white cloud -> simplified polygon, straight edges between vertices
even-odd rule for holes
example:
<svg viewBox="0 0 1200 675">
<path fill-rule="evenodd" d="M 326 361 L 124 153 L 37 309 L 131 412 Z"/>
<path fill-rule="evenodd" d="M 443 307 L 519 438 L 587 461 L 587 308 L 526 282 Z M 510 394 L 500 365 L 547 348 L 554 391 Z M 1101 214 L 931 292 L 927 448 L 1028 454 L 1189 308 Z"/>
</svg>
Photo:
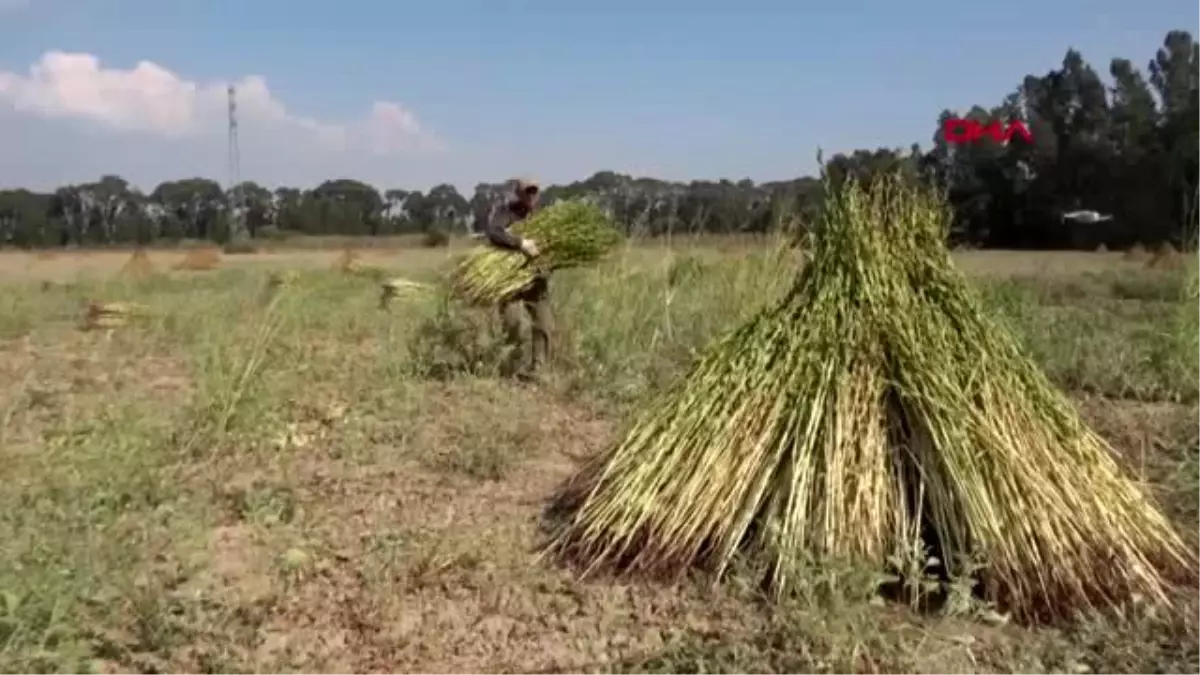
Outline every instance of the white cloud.
<svg viewBox="0 0 1200 675">
<path fill-rule="evenodd" d="M 91 177 L 75 175 L 81 167 L 108 161 L 112 166 L 100 171 L 116 173 L 162 172 L 159 176 L 130 176 L 139 183 L 153 182 L 191 172 L 223 179 L 227 117 L 227 81 L 192 81 L 155 62 L 141 61 L 129 69 L 107 67 L 93 54 L 49 51 L 23 73 L 0 70 L 0 146 L 10 145 L 28 156 L 0 161 L 0 180 L 6 183 L 30 183 L 30 179 L 13 174 L 17 163 L 43 180 L 84 180 Z M 431 151 L 443 149 L 436 137 L 425 129 L 411 110 L 391 101 L 377 101 L 361 118 L 350 120 L 320 120 L 294 112 L 272 94 L 264 78 L 250 74 L 232 83 L 236 88 L 243 178 L 272 183 L 298 179 L 317 180 L 358 167 L 395 174 L 397 167 L 430 159 Z M 72 157 L 68 165 L 53 163 L 54 155 Z M 171 158 L 155 169 L 154 155 Z M 115 146 L 123 151 L 100 158 L 96 153 L 110 153 Z M 40 143 L 31 143 L 29 135 L 39 136 Z M 279 175 L 253 175 L 257 171 Z"/>
</svg>

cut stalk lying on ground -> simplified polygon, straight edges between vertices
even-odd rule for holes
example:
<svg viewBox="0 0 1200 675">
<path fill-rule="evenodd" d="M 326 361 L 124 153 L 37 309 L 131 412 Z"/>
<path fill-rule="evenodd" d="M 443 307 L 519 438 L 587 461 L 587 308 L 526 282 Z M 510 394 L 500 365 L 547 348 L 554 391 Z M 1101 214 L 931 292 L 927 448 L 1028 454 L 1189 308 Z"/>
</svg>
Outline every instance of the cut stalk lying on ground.
<svg viewBox="0 0 1200 675">
<path fill-rule="evenodd" d="M 418 282 L 398 277 L 386 281 L 381 284 L 380 309 L 386 309 L 392 301 L 406 294 L 412 294 L 426 292 L 433 290 L 428 285 Z"/>
<path fill-rule="evenodd" d="M 561 490 L 556 506 L 568 515 L 547 551 L 581 564 L 586 574 L 601 569 L 678 574 L 697 564 L 721 576 L 741 553 L 760 563 L 776 593 L 787 593 L 798 571 L 815 561 L 860 563 L 880 568 L 924 545 L 934 550 L 945 574 L 957 576 L 967 561 L 983 561 L 981 594 L 1025 620 L 1056 620 L 1082 610 L 1114 608 L 1139 596 L 1165 604 L 1171 582 L 1196 583 L 1198 561 L 1136 482 L 1123 475 L 1108 444 L 1084 425 L 1071 404 L 1024 354 L 1005 327 L 989 319 L 944 246 L 948 217 L 941 196 L 892 176 L 866 187 L 854 182 L 828 189 L 823 217 L 813 233 L 812 257 L 786 299 L 715 344 L 684 379 L 646 407 L 620 442 Z"/>
<path fill-rule="evenodd" d="M 539 274 L 593 263 L 614 248 L 621 240 L 621 235 L 597 205 L 579 201 L 563 201 L 549 206 L 511 228 L 516 235 L 535 240 L 540 250 L 537 259 L 527 259 L 522 253 L 493 246 L 482 247 L 473 252 L 456 266 L 451 277 L 452 288 L 457 295 L 477 304 L 492 304 L 516 294 L 529 286 Z"/>
<path fill-rule="evenodd" d="M 83 325 L 84 329 L 111 328 L 121 327 L 128 324 L 131 319 L 143 316 L 148 312 L 145 307 L 134 303 L 118 302 L 110 302 L 90 301 L 86 307 Z"/>
</svg>

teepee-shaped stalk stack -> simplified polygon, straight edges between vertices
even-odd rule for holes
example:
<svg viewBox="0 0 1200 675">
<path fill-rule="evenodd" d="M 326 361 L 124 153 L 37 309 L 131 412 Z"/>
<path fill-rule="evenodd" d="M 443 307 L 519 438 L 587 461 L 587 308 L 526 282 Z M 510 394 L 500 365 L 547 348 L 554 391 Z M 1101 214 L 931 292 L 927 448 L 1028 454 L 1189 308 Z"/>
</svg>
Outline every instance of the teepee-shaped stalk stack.
<svg viewBox="0 0 1200 675">
<path fill-rule="evenodd" d="M 592 570 L 603 568 L 678 573 L 698 564 L 721 574 L 740 553 L 765 564 L 773 589 L 784 594 L 793 575 L 808 562 L 848 560 L 886 568 L 890 557 L 924 543 L 937 549 L 948 574 L 959 574 L 959 561 L 982 560 L 982 593 L 1023 619 L 1053 619 L 1081 610 L 1119 605 L 1136 595 L 1165 604 L 1170 583 L 1196 581 L 1197 559 L 1138 485 L 1123 474 L 1106 442 L 1086 427 L 1071 404 L 1024 354 L 1005 327 L 989 319 L 972 289 L 954 267 L 944 243 L 948 218 L 940 195 L 892 176 L 865 187 L 852 181 L 828 193 L 823 219 L 814 232 L 812 257 L 787 297 L 714 345 L 683 380 L 648 406 L 618 444 L 581 473 L 559 496 L 559 506 L 571 513 L 549 549 Z"/>
</svg>

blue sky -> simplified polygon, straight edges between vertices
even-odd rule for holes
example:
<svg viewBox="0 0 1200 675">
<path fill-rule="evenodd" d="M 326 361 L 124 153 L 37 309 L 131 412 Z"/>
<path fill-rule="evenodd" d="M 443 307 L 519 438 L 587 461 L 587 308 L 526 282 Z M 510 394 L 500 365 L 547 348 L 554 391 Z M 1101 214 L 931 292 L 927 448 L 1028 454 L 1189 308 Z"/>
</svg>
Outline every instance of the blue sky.
<svg viewBox="0 0 1200 675">
<path fill-rule="evenodd" d="M 22 77 L 48 51 L 92 54 L 107 68 L 125 70 L 149 60 L 185 80 L 203 83 L 260 75 L 291 114 L 338 123 L 362 118 L 375 101 L 393 101 L 413 114 L 438 147 L 378 153 L 359 148 L 302 153 L 300 137 L 242 126 L 242 177 L 270 184 L 318 180 L 331 173 L 355 175 L 385 187 L 425 187 L 448 180 L 461 188 L 529 172 L 553 183 L 577 179 L 604 168 L 675 179 L 718 178 L 781 179 L 814 172 L 816 153 L 930 142 L 939 110 L 997 102 L 1027 75 L 1055 68 L 1070 45 L 1105 73 L 1111 56 L 1124 56 L 1144 66 L 1170 28 L 1197 30 L 1200 18 L 1195 0 L 1013 0 L 1001 3 L 964 3 L 942 0 L 803 2 L 799 0 L 554 2 L 547 0 L 417 0 L 317 2 L 306 0 L 26 0 L 0 0 L 0 62 L 0 71 Z M 0 184 L 39 184 L 86 180 L 101 170 L 129 175 L 140 185 L 194 171 L 220 179 L 226 175 L 224 134 L 167 139 L 128 128 L 114 130 L 78 111 L 56 115 L 10 104 L 0 86 L 0 143 Z"/>
</svg>

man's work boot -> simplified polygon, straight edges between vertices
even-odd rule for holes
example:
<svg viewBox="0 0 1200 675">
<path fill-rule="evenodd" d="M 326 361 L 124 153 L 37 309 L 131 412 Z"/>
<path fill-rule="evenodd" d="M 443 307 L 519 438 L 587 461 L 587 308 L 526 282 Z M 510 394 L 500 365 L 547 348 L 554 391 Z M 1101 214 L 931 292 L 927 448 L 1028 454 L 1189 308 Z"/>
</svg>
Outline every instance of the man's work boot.
<svg viewBox="0 0 1200 675">
<path fill-rule="evenodd" d="M 545 380 L 541 373 L 535 370 L 525 370 L 517 373 L 516 378 L 520 383 L 531 385 L 539 385 L 544 384 Z"/>
</svg>

